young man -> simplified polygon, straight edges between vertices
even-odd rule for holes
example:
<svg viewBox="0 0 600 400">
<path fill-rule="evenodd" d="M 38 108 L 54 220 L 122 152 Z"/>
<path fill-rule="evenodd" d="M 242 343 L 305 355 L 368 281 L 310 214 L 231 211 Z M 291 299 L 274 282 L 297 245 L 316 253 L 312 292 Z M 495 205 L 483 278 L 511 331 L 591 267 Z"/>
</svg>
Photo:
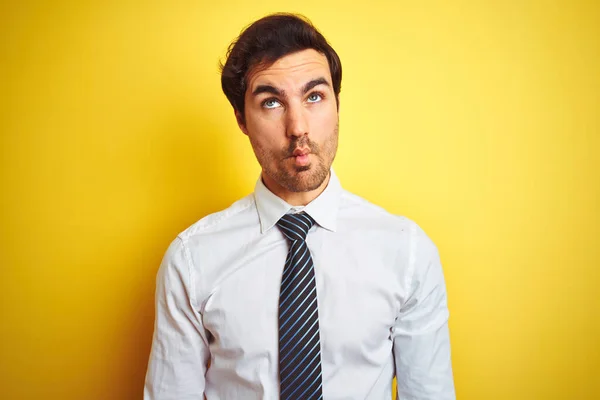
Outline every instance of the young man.
<svg viewBox="0 0 600 400">
<path fill-rule="evenodd" d="M 392 378 L 397 375 L 399 396 L 405 400 L 443 400 L 455 398 L 450 355 L 447 300 L 444 279 L 436 247 L 415 222 L 393 215 L 342 188 L 331 166 L 337 150 L 339 97 L 341 85 L 341 63 L 336 53 L 318 31 L 303 17 L 278 13 L 257 21 L 244 31 L 230 49 L 222 71 L 222 88 L 232 105 L 240 128 L 248 137 L 262 170 L 254 192 L 225 210 L 205 217 L 177 236 L 166 253 L 157 276 L 156 323 L 144 394 L 146 400 L 221 399 L 391 399 Z"/>
</svg>

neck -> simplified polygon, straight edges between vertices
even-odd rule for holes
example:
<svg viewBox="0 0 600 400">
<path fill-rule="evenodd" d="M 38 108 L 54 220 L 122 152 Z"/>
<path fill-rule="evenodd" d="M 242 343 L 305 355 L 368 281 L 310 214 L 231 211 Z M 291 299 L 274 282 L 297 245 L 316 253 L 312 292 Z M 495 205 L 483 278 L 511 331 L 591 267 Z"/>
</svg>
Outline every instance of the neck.
<svg viewBox="0 0 600 400">
<path fill-rule="evenodd" d="M 263 172 L 262 175 L 262 180 L 265 186 L 273 193 L 285 201 L 290 205 L 295 206 L 305 206 L 319 196 L 324 191 L 328 184 L 331 176 L 331 172 L 329 172 L 328 176 L 319 187 L 313 190 L 305 192 L 293 192 L 286 189 L 270 178 Z"/>
</svg>

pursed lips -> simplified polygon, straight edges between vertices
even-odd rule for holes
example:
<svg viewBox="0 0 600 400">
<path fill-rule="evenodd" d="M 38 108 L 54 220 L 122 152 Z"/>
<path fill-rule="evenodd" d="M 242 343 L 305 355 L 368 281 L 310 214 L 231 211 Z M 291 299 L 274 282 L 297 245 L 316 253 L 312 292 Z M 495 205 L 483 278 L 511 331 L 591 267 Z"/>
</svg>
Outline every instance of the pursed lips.
<svg viewBox="0 0 600 400">
<path fill-rule="evenodd" d="M 294 150 L 293 155 L 294 157 L 307 155 L 308 154 L 310 153 L 310 149 L 304 148 L 302 149 L 298 149 Z"/>
</svg>

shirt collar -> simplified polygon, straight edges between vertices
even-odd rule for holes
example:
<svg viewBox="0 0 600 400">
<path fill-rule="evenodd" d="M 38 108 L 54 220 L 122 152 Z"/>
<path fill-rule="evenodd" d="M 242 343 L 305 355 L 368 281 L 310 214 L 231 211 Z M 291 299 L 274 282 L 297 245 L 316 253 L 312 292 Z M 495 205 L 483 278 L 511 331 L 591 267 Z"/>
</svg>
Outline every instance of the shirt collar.
<svg viewBox="0 0 600 400">
<path fill-rule="evenodd" d="M 329 181 L 327 186 L 321 194 L 303 208 L 303 211 L 310 215 L 321 227 L 335 232 L 337 225 L 337 220 L 339 201 L 342 190 L 340 182 L 331 167 Z M 259 177 L 255 187 L 254 196 L 259 216 L 261 227 L 261 233 L 264 233 L 274 226 L 281 217 L 292 210 L 298 209 L 289 204 L 269 190 L 264 184 L 261 177 Z"/>
</svg>

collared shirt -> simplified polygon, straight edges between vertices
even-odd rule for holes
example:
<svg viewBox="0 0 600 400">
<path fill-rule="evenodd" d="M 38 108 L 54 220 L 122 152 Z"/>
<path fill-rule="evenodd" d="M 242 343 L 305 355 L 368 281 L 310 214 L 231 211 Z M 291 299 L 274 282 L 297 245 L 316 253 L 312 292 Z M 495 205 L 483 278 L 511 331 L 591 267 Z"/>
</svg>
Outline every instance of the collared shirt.
<svg viewBox="0 0 600 400">
<path fill-rule="evenodd" d="M 316 221 L 306 239 L 314 264 L 320 329 L 323 399 L 392 399 L 392 378 L 397 375 L 398 395 L 404 400 L 455 400 L 450 351 L 446 287 L 436 246 L 416 224 L 407 218 L 394 215 L 343 189 L 332 168 L 327 188 L 305 207 L 293 207 L 267 189 L 259 177 L 254 192 L 222 211 L 205 217 L 180 234 L 167 250 L 157 275 L 155 328 L 144 393 L 145 400 L 183 400 L 192 399 L 227 400 L 278 399 L 278 308 L 281 277 L 290 244 L 275 223 L 285 214 L 302 210 Z"/>
</svg>

